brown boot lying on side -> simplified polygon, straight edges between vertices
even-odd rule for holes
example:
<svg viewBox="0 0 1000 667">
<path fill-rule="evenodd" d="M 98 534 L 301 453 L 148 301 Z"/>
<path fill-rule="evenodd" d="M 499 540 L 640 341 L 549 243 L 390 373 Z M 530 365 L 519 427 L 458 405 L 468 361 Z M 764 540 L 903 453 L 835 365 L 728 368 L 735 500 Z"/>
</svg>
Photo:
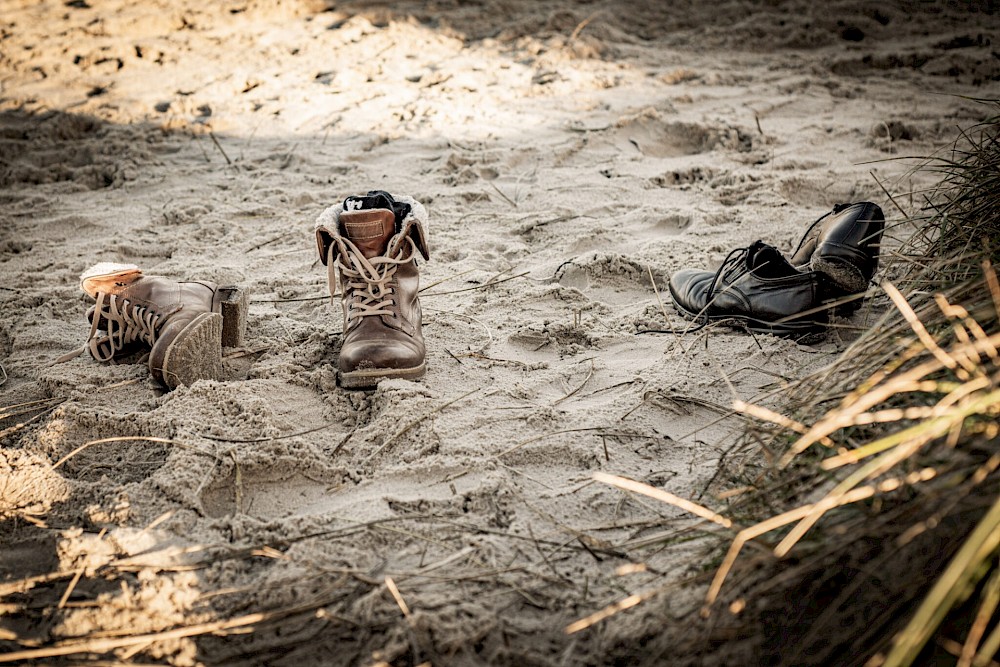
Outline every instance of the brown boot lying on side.
<svg viewBox="0 0 1000 667">
<path fill-rule="evenodd" d="M 152 377 L 172 389 L 202 379 L 222 379 L 222 346 L 238 347 L 243 343 L 249 299 L 245 288 L 219 287 L 209 282 L 194 281 L 178 282 L 164 277 L 144 275 L 136 265 L 100 263 L 85 271 L 81 278 L 81 287 L 97 304 L 87 312 L 91 325 L 88 340 L 84 348 L 59 360 L 64 361 L 86 350 L 98 361 L 112 361 L 142 346 L 149 346 L 149 367 Z"/>
</svg>

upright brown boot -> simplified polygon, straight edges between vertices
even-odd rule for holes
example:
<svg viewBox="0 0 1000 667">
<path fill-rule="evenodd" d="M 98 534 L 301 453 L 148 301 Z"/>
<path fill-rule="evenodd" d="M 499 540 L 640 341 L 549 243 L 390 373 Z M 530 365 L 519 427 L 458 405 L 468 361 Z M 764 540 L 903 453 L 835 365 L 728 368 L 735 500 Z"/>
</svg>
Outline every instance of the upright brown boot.
<svg viewBox="0 0 1000 667">
<path fill-rule="evenodd" d="M 219 287 L 209 282 L 177 282 L 164 277 L 146 276 L 134 265 L 102 263 L 89 268 L 81 277 L 81 288 L 97 302 L 88 313 L 92 328 L 85 349 L 98 361 L 110 361 L 143 344 L 150 346 L 149 369 L 154 378 L 172 389 L 182 384 L 188 385 L 200 379 L 220 379 L 222 375 L 222 346 L 242 346 L 249 302 L 247 290 L 234 287 Z"/>
<path fill-rule="evenodd" d="M 361 199 L 367 205 L 381 200 L 369 197 L 349 198 L 345 203 L 356 210 L 345 210 L 345 204 L 337 204 L 322 213 L 316 222 L 316 237 L 321 260 L 328 267 L 330 296 L 335 296 L 339 286 L 343 311 L 343 342 L 338 361 L 341 386 L 349 388 L 371 388 L 384 378 L 417 379 L 425 374 L 425 351 L 421 326 L 421 313 L 418 297 L 419 276 L 416 260 L 418 251 L 426 260 L 429 256 L 425 236 L 427 213 L 422 205 L 412 198 L 378 193 L 392 208 L 361 208 Z"/>
</svg>

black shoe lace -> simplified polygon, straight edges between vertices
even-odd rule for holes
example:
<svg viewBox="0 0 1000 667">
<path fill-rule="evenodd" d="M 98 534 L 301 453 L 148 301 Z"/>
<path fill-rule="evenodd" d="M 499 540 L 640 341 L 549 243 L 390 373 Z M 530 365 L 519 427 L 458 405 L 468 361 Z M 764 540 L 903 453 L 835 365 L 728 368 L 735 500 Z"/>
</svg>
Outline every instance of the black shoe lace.
<svg viewBox="0 0 1000 667">
<path fill-rule="evenodd" d="M 668 333 L 681 334 L 697 332 L 711 323 L 707 313 L 708 310 L 717 298 L 728 290 L 730 285 L 749 270 L 746 265 L 746 257 L 750 250 L 750 246 L 735 249 L 729 253 L 716 271 L 709 286 L 710 297 L 705 306 L 695 315 L 694 322 L 698 324 L 693 328 L 689 326 L 683 329 L 650 329 L 638 331 L 637 334 L 658 333 Z M 717 287 L 722 278 L 728 279 L 728 285 L 717 292 Z"/>
</svg>

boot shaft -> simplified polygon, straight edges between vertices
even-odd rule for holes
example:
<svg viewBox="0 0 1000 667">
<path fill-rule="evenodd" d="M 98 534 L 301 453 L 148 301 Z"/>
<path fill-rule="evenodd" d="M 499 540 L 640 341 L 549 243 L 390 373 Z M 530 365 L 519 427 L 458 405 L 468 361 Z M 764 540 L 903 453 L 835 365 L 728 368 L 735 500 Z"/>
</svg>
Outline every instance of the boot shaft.
<svg viewBox="0 0 1000 667">
<path fill-rule="evenodd" d="M 217 286 L 212 282 L 190 281 L 179 282 L 165 277 L 144 275 L 140 269 L 133 265 L 115 265 L 99 264 L 85 272 L 81 278 L 81 288 L 96 301 L 100 293 L 116 296 L 118 301 L 124 301 L 154 311 L 164 317 L 186 311 L 184 317 L 189 318 L 198 313 L 217 310 L 219 306 Z"/>
</svg>

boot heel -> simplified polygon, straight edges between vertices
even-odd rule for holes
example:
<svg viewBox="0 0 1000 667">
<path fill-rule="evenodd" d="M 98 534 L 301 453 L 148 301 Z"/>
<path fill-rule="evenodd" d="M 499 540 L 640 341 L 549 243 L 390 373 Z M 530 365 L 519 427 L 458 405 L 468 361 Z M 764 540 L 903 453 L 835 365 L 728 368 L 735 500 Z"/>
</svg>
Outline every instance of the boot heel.
<svg viewBox="0 0 1000 667">
<path fill-rule="evenodd" d="M 828 253 L 824 255 L 817 253 L 811 261 L 811 267 L 813 271 L 824 274 L 829 280 L 841 289 L 850 294 L 855 294 L 865 292 L 869 282 L 858 267 L 854 263 L 847 261 L 832 253 Z"/>
<path fill-rule="evenodd" d="M 241 347 L 244 343 L 249 306 L 249 290 L 243 286 L 227 286 L 218 288 L 221 299 L 221 311 L 223 319 L 222 340 L 222 347 Z"/>
</svg>

